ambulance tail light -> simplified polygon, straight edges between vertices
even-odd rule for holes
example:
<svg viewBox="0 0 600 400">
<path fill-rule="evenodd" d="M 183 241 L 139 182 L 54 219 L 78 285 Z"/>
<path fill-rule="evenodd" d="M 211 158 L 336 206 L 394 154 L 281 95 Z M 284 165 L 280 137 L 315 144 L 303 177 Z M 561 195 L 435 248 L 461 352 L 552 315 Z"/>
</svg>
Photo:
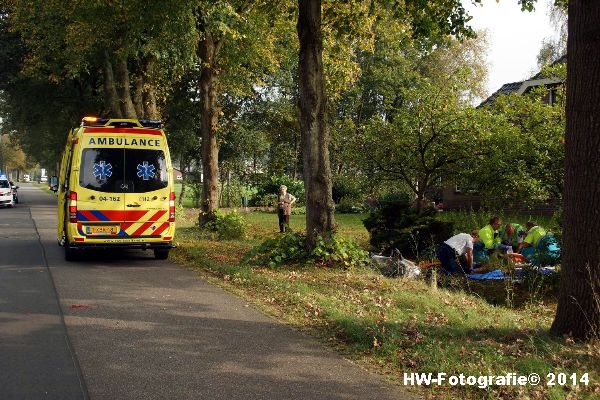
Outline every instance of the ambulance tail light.
<svg viewBox="0 0 600 400">
<path fill-rule="evenodd" d="M 171 192 L 170 194 L 169 201 L 169 222 L 175 222 L 175 192 Z"/>
<path fill-rule="evenodd" d="M 72 191 L 69 194 L 69 218 L 70 222 L 77 222 L 77 193 Z"/>
</svg>

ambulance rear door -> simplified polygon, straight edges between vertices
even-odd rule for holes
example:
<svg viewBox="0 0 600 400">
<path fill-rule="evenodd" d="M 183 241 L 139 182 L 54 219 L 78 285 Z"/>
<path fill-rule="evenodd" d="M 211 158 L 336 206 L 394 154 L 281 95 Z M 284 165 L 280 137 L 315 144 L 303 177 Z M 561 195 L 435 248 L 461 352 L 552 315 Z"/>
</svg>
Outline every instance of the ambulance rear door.
<svg viewBox="0 0 600 400">
<path fill-rule="evenodd" d="M 161 241 L 163 236 L 169 232 L 169 203 L 171 192 L 171 174 L 170 161 L 164 137 L 160 130 L 146 130 L 147 133 L 129 137 L 124 149 L 125 167 L 125 179 L 126 189 L 124 195 L 125 220 L 122 226 L 124 235 L 134 240 L 149 242 Z"/>
</svg>

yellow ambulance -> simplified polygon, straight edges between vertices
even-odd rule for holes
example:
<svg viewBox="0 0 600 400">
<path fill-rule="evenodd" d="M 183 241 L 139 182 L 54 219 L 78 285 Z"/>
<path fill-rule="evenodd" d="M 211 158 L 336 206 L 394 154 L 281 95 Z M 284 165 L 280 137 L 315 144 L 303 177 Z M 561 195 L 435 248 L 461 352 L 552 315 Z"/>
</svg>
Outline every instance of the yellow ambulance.
<svg viewBox="0 0 600 400">
<path fill-rule="evenodd" d="M 175 228 L 175 199 L 173 173 L 166 137 L 160 122 L 154 121 L 85 117 L 78 128 L 71 130 L 61 162 L 58 190 L 58 242 L 64 247 L 66 261 L 74 260 L 80 251 L 91 248 L 100 249 L 131 248 L 152 249 L 156 259 L 166 259 L 173 244 Z"/>
</svg>

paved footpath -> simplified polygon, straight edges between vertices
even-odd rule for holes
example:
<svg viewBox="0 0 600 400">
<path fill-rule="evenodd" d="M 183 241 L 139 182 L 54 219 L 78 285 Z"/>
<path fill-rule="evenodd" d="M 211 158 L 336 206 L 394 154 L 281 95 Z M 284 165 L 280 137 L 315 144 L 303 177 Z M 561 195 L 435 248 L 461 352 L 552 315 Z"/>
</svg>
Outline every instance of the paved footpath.
<svg viewBox="0 0 600 400">
<path fill-rule="evenodd" d="M 151 252 L 91 253 L 78 262 L 68 263 L 64 261 L 62 249 L 56 243 L 56 207 L 54 198 L 33 187 L 21 187 L 20 194 L 23 203 L 13 209 L 0 209 L 0 232 L 5 238 L 0 245 L 0 253 L 10 252 L 9 262 L 0 261 L 0 399 L 303 399 L 408 399 L 413 397 L 358 367 L 316 341 L 262 314 L 239 298 L 203 281 L 195 274 L 168 261 L 155 260 Z"/>
</svg>

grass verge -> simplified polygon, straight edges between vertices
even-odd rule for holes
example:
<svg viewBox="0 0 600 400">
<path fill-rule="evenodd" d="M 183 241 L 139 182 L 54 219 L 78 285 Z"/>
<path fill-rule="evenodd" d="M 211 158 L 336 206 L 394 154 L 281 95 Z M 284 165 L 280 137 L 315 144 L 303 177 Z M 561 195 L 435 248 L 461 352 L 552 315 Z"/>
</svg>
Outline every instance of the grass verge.
<svg viewBox="0 0 600 400">
<path fill-rule="evenodd" d="M 371 270 L 337 270 L 306 266 L 290 266 L 274 269 L 241 265 L 239 260 L 251 247 L 276 234 L 277 218 L 275 214 L 253 213 L 246 215 L 251 234 L 246 241 L 216 241 L 192 226 L 178 229 L 178 249 L 173 254 L 174 260 L 196 271 L 207 279 L 243 297 L 265 312 L 297 328 L 308 332 L 341 351 L 348 357 L 402 385 L 404 372 L 461 374 L 472 375 L 539 374 L 545 384 L 548 373 L 577 374 L 578 379 L 588 372 L 589 384 L 545 386 L 499 386 L 484 388 L 443 385 L 424 388 L 424 393 L 428 398 L 453 399 L 461 397 L 468 399 L 593 399 L 600 398 L 600 343 L 574 343 L 568 338 L 552 338 L 547 333 L 554 314 L 553 306 L 532 303 L 519 310 L 492 305 L 480 298 L 464 291 L 432 290 L 424 282 L 384 278 Z M 336 216 L 341 234 L 354 237 L 359 243 L 367 243 L 368 237 L 357 215 Z M 292 228 L 303 229 L 303 218 L 292 216 Z"/>
</svg>

